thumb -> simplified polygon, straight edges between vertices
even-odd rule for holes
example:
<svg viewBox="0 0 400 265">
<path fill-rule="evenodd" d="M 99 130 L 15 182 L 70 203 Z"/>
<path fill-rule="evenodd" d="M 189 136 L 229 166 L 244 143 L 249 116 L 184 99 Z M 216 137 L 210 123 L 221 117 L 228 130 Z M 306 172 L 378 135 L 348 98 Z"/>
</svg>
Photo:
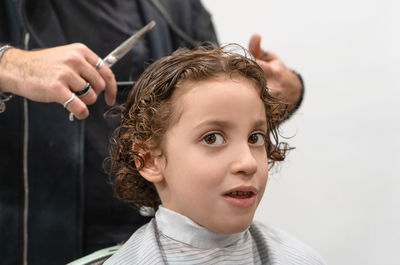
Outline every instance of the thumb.
<svg viewBox="0 0 400 265">
<path fill-rule="evenodd" d="M 249 50 L 252 55 L 257 59 L 261 59 L 262 58 L 264 54 L 264 50 L 262 49 L 260 45 L 261 43 L 261 35 L 259 34 L 253 34 L 249 42 Z"/>
</svg>

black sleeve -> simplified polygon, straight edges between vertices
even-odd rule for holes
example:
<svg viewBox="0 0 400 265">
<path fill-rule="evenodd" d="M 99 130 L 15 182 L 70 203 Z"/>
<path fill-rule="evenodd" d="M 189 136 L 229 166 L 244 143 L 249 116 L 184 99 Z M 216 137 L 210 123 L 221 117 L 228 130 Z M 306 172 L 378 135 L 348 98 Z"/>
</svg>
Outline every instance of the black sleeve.
<svg viewBox="0 0 400 265">
<path fill-rule="evenodd" d="M 4 0 L 0 2 L 0 43 L 9 43 L 15 46 L 19 46 L 21 42 L 22 30 L 15 2 L 11 0 Z"/>
</svg>

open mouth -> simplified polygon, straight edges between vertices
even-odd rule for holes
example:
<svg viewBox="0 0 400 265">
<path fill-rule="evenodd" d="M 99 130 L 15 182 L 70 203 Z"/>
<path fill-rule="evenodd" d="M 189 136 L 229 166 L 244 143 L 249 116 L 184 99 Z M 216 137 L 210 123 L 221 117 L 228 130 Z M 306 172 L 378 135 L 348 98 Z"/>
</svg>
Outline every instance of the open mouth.
<svg viewBox="0 0 400 265">
<path fill-rule="evenodd" d="M 249 208 L 253 206 L 256 202 L 256 200 L 257 190 L 250 188 L 244 188 L 244 190 L 237 190 L 229 191 L 226 193 L 224 195 L 225 200 L 236 207 L 245 208 Z"/>
<path fill-rule="evenodd" d="M 231 192 L 224 195 L 226 196 L 239 199 L 243 199 L 250 198 L 256 195 L 256 193 L 252 191 L 235 191 Z"/>
</svg>

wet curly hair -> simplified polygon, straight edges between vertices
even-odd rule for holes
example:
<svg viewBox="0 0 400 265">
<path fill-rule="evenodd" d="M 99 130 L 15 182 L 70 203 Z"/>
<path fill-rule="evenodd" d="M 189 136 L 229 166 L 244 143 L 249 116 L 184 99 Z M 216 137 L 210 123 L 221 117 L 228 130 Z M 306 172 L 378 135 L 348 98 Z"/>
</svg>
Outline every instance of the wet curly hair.
<svg viewBox="0 0 400 265">
<path fill-rule="evenodd" d="M 268 91 L 263 71 L 244 48 L 233 44 L 222 47 L 216 47 L 211 45 L 198 47 L 193 50 L 180 48 L 170 56 L 164 57 L 151 64 L 143 73 L 132 88 L 125 103 L 120 106 L 118 113 L 122 118 L 121 123 L 114 132 L 111 140 L 109 157 L 105 161 L 105 168 L 110 177 L 116 196 L 121 200 L 129 203 L 139 209 L 144 206 L 151 207 L 156 210 L 161 203 L 154 184 L 148 181 L 140 175 L 139 171 L 144 165 L 143 155 L 152 155 L 151 151 L 161 146 L 162 139 L 166 131 L 174 121 L 172 96 L 175 90 L 185 81 L 202 81 L 222 75 L 233 76 L 241 76 L 251 81 L 259 91 L 260 97 L 264 103 L 267 123 L 266 151 L 271 165 L 275 162 L 284 160 L 287 151 L 291 149 L 286 142 L 280 142 L 278 138 L 279 134 L 278 128 L 280 124 L 288 116 L 288 105 L 271 96 Z"/>
</svg>

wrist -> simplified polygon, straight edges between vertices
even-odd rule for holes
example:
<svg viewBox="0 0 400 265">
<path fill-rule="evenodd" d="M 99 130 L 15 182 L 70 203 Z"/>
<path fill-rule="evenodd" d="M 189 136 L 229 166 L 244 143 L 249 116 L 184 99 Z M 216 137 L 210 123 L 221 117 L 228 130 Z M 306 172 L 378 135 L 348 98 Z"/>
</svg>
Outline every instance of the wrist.
<svg viewBox="0 0 400 265">
<path fill-rule="evenodd" d="M 15 52 L 13 51 L 18 49 L 10 45 L 0 45 L 0 93 L 4 93 L 6 92 L 15 94 L 14 92 L 16 84 L 15 83 L 16 76 L 15 73 L 17 69 L 15 65 L 15 61 L 18 56 L 17 57 L 10 54 Z"/>
<path fill-rule="evenodd" d="M 13 94 L 4 92 L 6 89 L 2 89 L 2 88 L 1 84 L 4 82 L 1 82 L 2 76 L 1 78 L 1 73 L 2 71 L 0 67 L 0 114 L 4 112 L 6 108 L 5 102 L 9 101 L 12 98 Z M 6 52 L 14 47 L 10 45 L 3 45 L 5 46 L 0 46 L 0 65 L 1 67 L 1 62 L 3 57 Z"/>
<path fill-rule="evenodd" d="M 297 72 L 293 70 L 291 70 L 296 76 L 296 77 L 300 83 L 300 91 L 299 89 L 300 94 L 297 99 L 297 101 L 293 104 L 291 109 L 289 111 L 289 116 L 293 114 L 293 113 L 297 111 L 301 105 L 303 101 L 305 89 L 304 82 L 302 76 Z"/>
<path fill-rule="evenodd" d="M 10 49 L 16 48 L 10 45 L 3 45 L 1 46 L 0 47 L 0 64 L 2 59 L 2 58 L 5 53 Z"/>
</svg>

